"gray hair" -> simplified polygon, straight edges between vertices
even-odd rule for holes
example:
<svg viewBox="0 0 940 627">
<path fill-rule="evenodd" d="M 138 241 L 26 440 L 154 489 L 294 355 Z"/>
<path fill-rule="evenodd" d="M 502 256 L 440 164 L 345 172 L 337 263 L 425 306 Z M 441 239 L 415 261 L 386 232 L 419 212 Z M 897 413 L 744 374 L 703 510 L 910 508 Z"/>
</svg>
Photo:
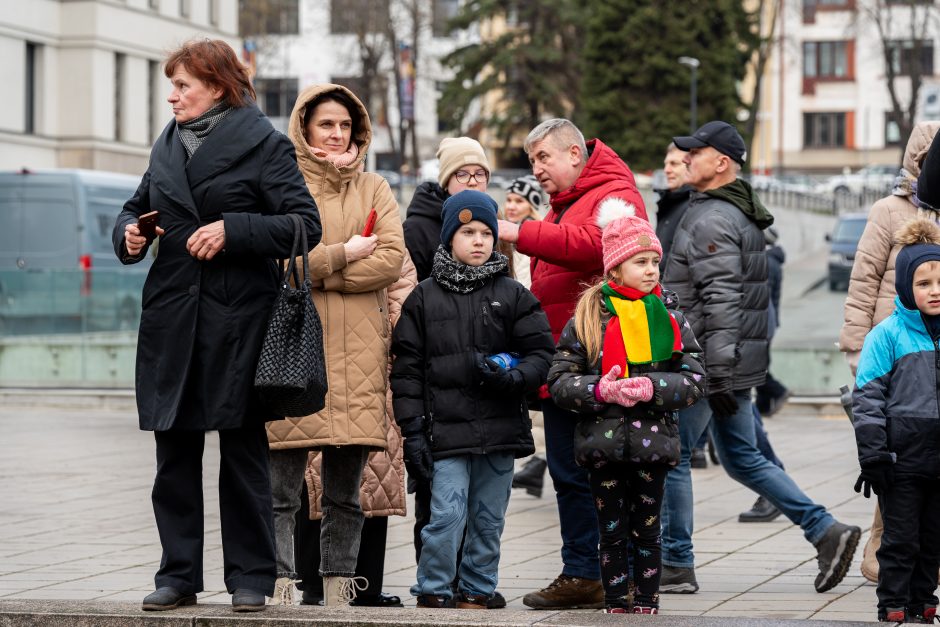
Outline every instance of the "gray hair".
<svg viewBox="0 0 940 627">
<path fill-rule="evenodd" d="M 573 145 L 580 148 L 582 163 L 586 163 L 588 156 L 584 137 L 580 130 L 569 120 L 562 118 L 554 118 L 542 122 L 531 131 L 526 138 L 523 147 L 526 153 L 530 152 L 532 145 L 546 139 L 550 138 L 555 146 L 561 149 L 566 149 Z"/>
<path fill-rule="evenodd" d="M 671 140 L 666 148 L 666 154 L 675 150 L 677 150 L 681 151 L 681 149 L 673 142 Z"/>
</svg>

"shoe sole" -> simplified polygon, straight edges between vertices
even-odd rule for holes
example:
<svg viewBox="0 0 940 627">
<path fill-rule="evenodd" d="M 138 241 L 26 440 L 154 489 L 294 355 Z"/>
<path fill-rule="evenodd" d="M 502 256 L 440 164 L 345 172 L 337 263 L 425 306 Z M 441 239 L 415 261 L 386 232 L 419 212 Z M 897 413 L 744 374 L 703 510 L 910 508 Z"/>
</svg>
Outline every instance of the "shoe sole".
<svg viewBox="0 0 940 627">
<path fill-rule="evenodd" d="M 830 568 L 829 574 L 832 576 L 827 579 L 825 577 L 823 585 L 816 587 L 816 591 L 820 593 L 826 592 L 839 584 L 847 573 L 855 553 L 861 533 L 859 528 L 846 530 L 840 538 L 841 552 L 837 552 L 838 558 Z"/>
<path fill-rule="evenodd" d="M 196 596 L 193 595 L 182 598 L 173 604 L 164 604 L 142 603 L 142 610 L 147 611 L 163 611 L 175 609 L 186 606 L 195 606 L 197 601 Z"/>
<path fill-rule="evenodd" d="M 535 610 L 565 610 L 572 609 L 570 610 L 579 609 L 604 609 L 606 604 L 602 601 L 597 603 L 589 604 L 559 605 L 538 605 L 527 602 L 524 598 L 523 605 Z"/>
<path fill-rule="evenodd" d="M 659 592 L 669 594 L 695 594 L 699 589 L 698 584 L 682 583 L 680 584 L 676 584 L 660 585 Z"/>
<path fill-rule="evenodd" d="M 263 605 L 233 605 L 232 608 L 234 612 L 259 612 L 264 610 L 266 606 L 262 604 Z"/>
</svg>

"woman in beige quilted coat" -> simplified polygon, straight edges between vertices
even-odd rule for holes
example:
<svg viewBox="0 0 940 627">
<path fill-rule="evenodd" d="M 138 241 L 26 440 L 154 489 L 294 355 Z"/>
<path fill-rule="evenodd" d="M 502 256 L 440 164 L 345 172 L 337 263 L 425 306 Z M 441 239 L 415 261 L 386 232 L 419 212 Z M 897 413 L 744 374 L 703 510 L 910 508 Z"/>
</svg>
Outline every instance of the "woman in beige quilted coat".
<svg viewBox="0 0 940 627">
<path fill-rule="evenodd" d="M 295 575 L 293 543 L 295 518 L 300 502 L 308 451 L 322 450 L 323 508 L 320 573 L 323 577 L 326 605 L 345 605 L 355 596 L 354 577 L 364 516 L 359 501 L 360 480 L 369 452 L 387 448 L 386 400 L 390 325 L 387 312 L 387 288 L 399 279 L 405 252 L 399 207 L 386 181 L 379 175 L 360 171 L 371 142 L 372 130 L 367 110 L 351 91 L 338 85 L 326 84 L 307 87 L 298 96 L 289 122 L 288 135 L 295 147 L 298 165 L 321 214 L 323 239 L 308 255 L 313 284 L 313 298 L 322 322 L 328 389 L 325 408 L 314 415 L 268 422 L 278 575 L 274 603 L 292 604 Z M 378 213 L 372 236 L 361 236 L 372 208 Z"/>
<path fill-rule="evenodd" d="M 854 378 L 865 336 L 873 327 L 891 314 L 894 310 L 895 286 L 895 260 L 901 247 L 895 236 L 897 230 L 915 217 L 922 216 L 936 221 L 939 217 L 935 212 L 919 208 L 916 199 L 916 180 L 929 147 L 940 126 L 940 122 L 930 121 L 917 124 L 913 130 L 906 147 L 901 171 L 892 194 L 876 202 L 870 210 L 867 225 L 859 242 L 850 280 L 844 311 L 844 324 L 841 330 L 839 344 Z M 877 504 L 869 540 L 864 549 L 861 572 L 869 581 L 878 582 L 878 564 L 875 554 L 880 545 L 883 526 Z"/>
<path fill-rule="evenodd" d="M 388 446 L 386 450 L 370 452 L 360 487 L 360 503 L 366 518 L 361 535 L 360 553 L 364 558 L 357 561 L 356 576 L 365 578 L 369 585 L 359 592 L 351 605 L 381 607 L 398 607 L 402 605 L 399 597 L 382 592 L 388 517 L 406 515 L 405 475 L 401 434 L 394 419 L 389 389 L 386 398 L 387 434 Z M 303 604 L 317 604 L 323 597 L 322 579 L 316 574 L 320 558 L 319 543 L 321 508 L 320 453 L 311 453 L 308 458 L 304 504 L 298 513 L 295 540 L 297 572 L 301 582 L 298 586 L 303 590 Z M 388 318 L 393 329 L 399 317 L 402 305 L 419 281 L 415 267 L 406 251 L 400 279 L 388 288 Z"/>
</svg>

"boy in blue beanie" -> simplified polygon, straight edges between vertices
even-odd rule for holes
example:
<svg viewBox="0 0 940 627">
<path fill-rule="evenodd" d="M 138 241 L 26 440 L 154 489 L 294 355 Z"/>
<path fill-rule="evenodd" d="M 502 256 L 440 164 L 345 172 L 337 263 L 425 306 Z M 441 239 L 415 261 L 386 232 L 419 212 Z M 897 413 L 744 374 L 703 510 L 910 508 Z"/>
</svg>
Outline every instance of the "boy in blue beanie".
<svg viewBox="0 0 940 627">
<path fill-rule="evenodd" d="M 456 608 L 485 609 L 497 586 L 501 536 L 512 480 L 515 459 L 535 452 L 524 395 L 535 391 L 545 382 L 554 348 L 550 327 L 537 299 L 526 289 L 507 275 L 507 258 L 493 249 L 497 234 L 497 203 L 484 193 L 468 189 L 448 198 L 443 205 L 441 243 L 435 254 L 431 277 L 421 282 L 406 300 L 393 336 L 391 385 L 396 419 L 404 437 L 405 464 L 409 473 L 431 483 L 431 519 L 422 531 L 423 548 L 418 564 L 416 584 L 411 588 L 419 607 L 453 607 L 451 583 L 459 574 Z M 462 539 L 464 544 L 459 573 L 455 573 L 457 552 Z"/>
<path fill-rule="evenodd" d="M 896 259 L 896 306 L 894 314 L 873 328 L 864 340 L 853 398 L 854 425 L 862 470 L 854 490 L 877 494 L 884 521 L 884 535 L 877 556 L 879 571 L 877 591 L 879 621 L 933 623 L 937 613 L 937 574 L 940 563 L 940 537 L 935 530 L 940 521 L 940 244 L 940 228 L 932 222 L 920 219 L 913 221 L 899 231 L 896 238 L 903 246 Z"/>
</svg>

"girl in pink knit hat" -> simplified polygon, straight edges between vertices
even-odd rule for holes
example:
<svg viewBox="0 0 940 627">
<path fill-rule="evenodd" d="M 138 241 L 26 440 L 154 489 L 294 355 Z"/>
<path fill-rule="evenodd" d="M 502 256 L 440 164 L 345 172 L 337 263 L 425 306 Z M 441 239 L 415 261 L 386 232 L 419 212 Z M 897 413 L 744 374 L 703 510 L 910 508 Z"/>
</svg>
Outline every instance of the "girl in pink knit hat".
<svg viewBox="0 0 940 627">
<path fill-rule="evenodd" d="M 685 317 L 675 309 L 674 298 L 662 292 L 659 282 L 662 248 L 650 223 L 635 215 L 633 207 L 615 198 L 602 203 L 597 224 L 601 225 L 605 279 L 585 291 L 561 335 L 548 380 L 554 403 L 579 415 L 574 444 L 577 464 L 588 469 L 600 530 L 599 553 L 607 613 L 658 614 L 658 591 L 661 573 L 660 514 L 665 474 L 679 462 L 680 450 L 676 412 L 695 403 L 703 394 L 705 372 L 700 348 Z"/>
</svg>

